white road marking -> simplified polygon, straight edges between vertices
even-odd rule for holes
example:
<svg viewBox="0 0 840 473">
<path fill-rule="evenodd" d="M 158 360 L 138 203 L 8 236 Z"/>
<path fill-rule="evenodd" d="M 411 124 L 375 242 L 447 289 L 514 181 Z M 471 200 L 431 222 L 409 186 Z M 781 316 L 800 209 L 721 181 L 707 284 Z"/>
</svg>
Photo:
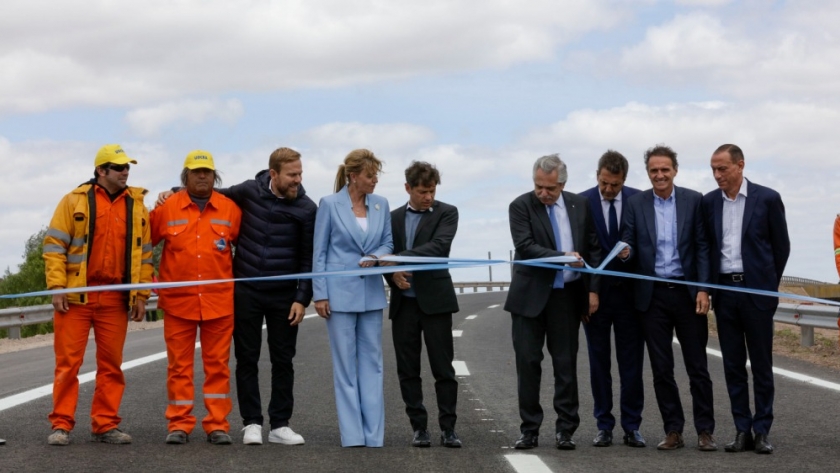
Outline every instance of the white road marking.
<svg viewBox="0 0 840 473">
<path fill-rule="evenodd" d="M 452 336 L 458 338 L 456 337 L 461 337 L 463 333 L 463 330 L 453 330 L 452 332 Z"/>
<path fill-rule="evenodd" d="M 464 361 L 453 361 L 452 364 L 455 370 L 456 376 L 469 376 L 470 373 Z"/>
<path fill-rule="evenodd" d="M 476 316 L 478 315 L 471 315 L 466 317 L 466 320 L 472 320 L 478 317 Z"/>
<path fill-rule="evenodd" d="M 0 412 L 34 400 L 42 397 L 51 396 L 53 391 L 53 384 L 49 384 L 26 391 L 6 398 L 0 399 Z M 123 371 L 139 366 L 163 359 L 167 357 L 167 352 L 161 352 L 155 354 L 133 360 L 122 364 L 121 367 Z M 92 371 L 78 375 L 79 385 L 95 380 L 96 372 Z M 196 349 L 200 348 L 200 343 L 195 344 Z"/>
<path fill-rule="evenodd" d="M 514 469 L 519 473 L 553 473 L 547 466 L 539 457 L 535 455 L 513 454 L 505 455 L 505 457 Z"/>
<path fill-rule="evenodd" d="M 0 399 L 0 412 L 34 400 L 42 397 L 51 396 L 53 389 L 53 384 L 49 384 L 26 391 L 6 398 Z M 167 354 L 165 351 L 154 354 L 126 362 L 121 365 L 122 370 L 124 371 L 156 361 L 167 358 Z M 96 372 L 92 371 L 78 375 L 79 385 L 95 380 Z M 304 319 L 310 318 L 319 316 L 316 314 L 304 315 Z M 196 343 L 195 348 L 200 350 L 200 343 Z M 265 323 L 262 328 L 266 329 Z M 467 370 L 466 375 L 470 374 Z"/>
<path fill-rule="evenodd" d="M 492 309 L 497 308 L 501 305 L 497 304 L 493 304 L 495 305 L 488 306 L 488 309 Z"/>
<path fill-rule="evenodd" d="M 807 375 L 787 370 L 781 368 L 773 367 L 774 374 L 813 385 L 840 392 L 840 384 L 824 380 Z M 721 351 L 710 348 L 705 349 L 708 354 L 722 359 L 722 355 Z M 679 341 L 674 337 L 673 342 L 679 346 Z M 750 367 L 750 363 L 748 360 L 746 366 Z"/>
</svg>

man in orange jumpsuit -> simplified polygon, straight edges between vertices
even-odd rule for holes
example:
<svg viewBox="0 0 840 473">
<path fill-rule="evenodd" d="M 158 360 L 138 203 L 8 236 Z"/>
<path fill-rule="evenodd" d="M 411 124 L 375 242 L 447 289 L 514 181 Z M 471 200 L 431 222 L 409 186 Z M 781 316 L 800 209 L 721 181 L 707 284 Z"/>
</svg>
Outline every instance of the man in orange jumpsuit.
<svg viewBox="0 0 840 473">
<path fill-rule="evenodd" d="M 153 270 L 148 211 L 142 201 L 147 190 L 126 185 L 130 167 L 135 161 L 127 156 L 119 144 L 102 146 L 96 155 L 94 177 L 65 196 L 57 207 L 44 240 L 43 255 L 48 289 L 76 288 L 125 283 L 150 283 Z M 69 432 L 74 428 L 79 386 L 77 374 L 82 364 L 91 326 L 95 336 L 97 371 L 91 411 L 92 441 L 116 444 L 131 443 L 131 437 L 118 429 L 121 419 L 118 412 L 125 386 L 121 365 L 128 320 L 142 321 L 149 292 L 131 290 L 59 294 L 53 295 L 56 368 L 53 389 L 53 411 L 48 415 L 53 430 L 48 439 L 49 445 L 66 445 L 70 442 Z"/>
<path fill-rule="evenodd" d="M 208 413 L 202 422 L 208 442 L 219 445 L 231 443 L 227 416 L 231 411 L 229 358 L 233 327 L 233 282 L 160 289 L 159 306 L 164 312 L 164 332 L 169 360 L 167 386 L 169 402 L 166 412 L 168 431 L 166 444 L 185 444 L 197 421 L 192 413 L 194 394 L 193 379 L 196 332 L 199 331 L 205 378 L 203 389 L 204 401 Z M 181 177 L 183 189 L 151 213 L 153 243 L 165 242 L 159 269 L 161 282 L 174 281 L 232 279 L 232 247 L 238 237 L 242 213 L 235 203 L 212 189 L 220 182 L 210 152 L 196 150 L 187 155 Z"/>
</svg>

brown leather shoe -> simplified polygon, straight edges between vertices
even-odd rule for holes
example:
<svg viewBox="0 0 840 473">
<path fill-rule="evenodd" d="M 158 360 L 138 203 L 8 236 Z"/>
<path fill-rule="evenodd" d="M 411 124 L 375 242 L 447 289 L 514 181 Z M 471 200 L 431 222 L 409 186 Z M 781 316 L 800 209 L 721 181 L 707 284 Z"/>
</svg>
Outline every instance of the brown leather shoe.
<svg viewBox="0 0 840 473">
<path fill-rule="evenodd" d="M 685 447 L 684 444 L 683 438 L 681 433 L 674 431 L 670 431 L 667 435 L 658 445 L 657 448 L 659 450 L 673 450 Z"/>
<path fill-rule="evenodd" d="M 698 434 L 698 450 L 703 451 L 717 451 L 718 449 L 717 445 L 712 434 L 707 431 L 703 431 Z"/>
</svg>

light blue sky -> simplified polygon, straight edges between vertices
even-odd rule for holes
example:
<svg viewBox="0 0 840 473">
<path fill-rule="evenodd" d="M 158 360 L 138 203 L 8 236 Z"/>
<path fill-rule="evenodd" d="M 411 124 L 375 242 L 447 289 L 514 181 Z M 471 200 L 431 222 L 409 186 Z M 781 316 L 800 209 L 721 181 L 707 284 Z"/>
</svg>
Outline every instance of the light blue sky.
<svg viewBox="0 0 840 473">
<path fill-rule="evenodd" d="M 716 188 L 708 166 L 711 153 L 721 143 L 734 142 L 746 150 L 748 179 L 779 189 L 787 206 L 793 251 L 787 274 L 836 282 L 830 230 L 840 206 L 838 150 L 840 41 L 835 26 L 840 19 L 837 2 L 690 0 L 675 1 L 513 1 L 434 0 L 423 2 L 343 0 L 215 2 L 153 0 L 139 4 L 9 0 L 0 19 L 0 268 L 17 269 L 26 238 L 47 224 L 60 197 L 91 175 L 94 152 L 103 144 L 118 142 L 137 161 L 128 182 L 156 193 L 175 184 L 185 154 L 196 148 L 212 151 L 227 184 L 235 184 L 265 168 L 270 151 L 282 145 L 297 148 L 304 155 L 304 186 L 315 201 L 330 192 L 336 166 L 352 148 L 368 147 L 387 163 L 377 191 L 396 205 L 406 202 L 401 172 L 413 158 L 436 163 L 443 175 L 437 198 L 459 206 L 462 220 L 452 253 L 465 257 L 506 257 L 511 247 L 506 206 L 518 195 L 531 189 L 530 168 L 537 156 L 557 152 L 570 164 L 569 192 L 593 187 L 596 160 L 608 147 L 623 152 L 631 162 L 629 186 L 649 188 L 641 163 L 645 148 L 664 142 L 679 152 L 680 170 L 675 183 L 705 192 Z M 461 270 L 454 276 L 461 280 L 486 278 L 486 270 Z M 493 276 L 507 279 L 507 269 L 497 268 Z"/>
</svg>

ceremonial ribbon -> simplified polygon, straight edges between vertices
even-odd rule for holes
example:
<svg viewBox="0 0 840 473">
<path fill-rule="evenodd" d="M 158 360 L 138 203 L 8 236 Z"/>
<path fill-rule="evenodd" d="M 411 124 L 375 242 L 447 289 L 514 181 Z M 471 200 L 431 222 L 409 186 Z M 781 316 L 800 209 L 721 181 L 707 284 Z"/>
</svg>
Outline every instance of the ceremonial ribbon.
<svg viewBox="0 0 840 473">
<path fill-rule="evenodd" d="M 598 267 L 594 267 L 574 256 L 560 256 L 512 261 L 438 257 L 385 256 L 380 258 L 363 257 L 359 262 L 372 261 L 398 263 L 392 266 L 381 266 L 349 270 L 301 273 L 288 275 L 242 278 L 235 278 L 195 281 L 181 281 L 93 286 L 39 291 L 18 294 L 0 295 L 0 299 L 89 292 L 161 289 L 211 284 L 239 282 L 282 281 L 304 279 L 380 275 L 403 271 L 408 272 L 447 269 L 455 269 L 505 264 L 533 266 L 556 270 L 560 269 L 592 274 L 687 285 L 707 289 L 716 289 L 772 297 L 779 297 L 840 307 L 840 302 L 799 295 L 741 287 L 662 278 L 631 273 L 613 271 L 604 269 L 628 244 L 619 241 Z M 582 267 L 570 266 L 575 263 L 583 263 Z"/>
</svg>

